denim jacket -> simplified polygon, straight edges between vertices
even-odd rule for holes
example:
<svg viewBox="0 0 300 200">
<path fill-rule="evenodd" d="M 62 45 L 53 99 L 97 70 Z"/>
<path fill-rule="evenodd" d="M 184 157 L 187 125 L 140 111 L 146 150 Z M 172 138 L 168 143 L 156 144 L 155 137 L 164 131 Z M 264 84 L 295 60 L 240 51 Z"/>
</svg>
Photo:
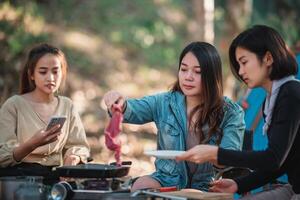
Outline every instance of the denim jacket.
<svg viewBox="0 0 300 200">
<path fill-rule="evenodd" d="M 157 150 L 186 150 L 186 138 L 188 133 L 186 111 L 186 105 L 185 96 L 179 92 L 166 92 L 158 94 L 144 97 L 140 99 L 128 99 L 126 109 L 124 113 L 124 123 L 142 124 L 150 122 L 154 122 L 158 128 Z M 150 176 L 159 182 L 163 187 L 170 186 L 176 186 L 180 188 L 186 188 L 186 187 L 204 190 L 208 190 L 208 185 L 212 180 L 214 173 L 214 169 L 211 163 L 198 164 L 196 173 L 193 176 L 193 180 L 189 180 L 187 166 L 187 162 L 177 162 L 174 160 L 156 159 L 155 163 L 156 171 Z M 224 116 L 219 128 L 223 131 L 223 135 L 220 146 L 227 149 L 241 150 L 244 134 L 245 125 L 244 120 L 244 113 L 240 106 L 224 96 Z M 212 137 L 209 142 L 209 144 L 216 145 L 216 138 Z"/>
</svg>

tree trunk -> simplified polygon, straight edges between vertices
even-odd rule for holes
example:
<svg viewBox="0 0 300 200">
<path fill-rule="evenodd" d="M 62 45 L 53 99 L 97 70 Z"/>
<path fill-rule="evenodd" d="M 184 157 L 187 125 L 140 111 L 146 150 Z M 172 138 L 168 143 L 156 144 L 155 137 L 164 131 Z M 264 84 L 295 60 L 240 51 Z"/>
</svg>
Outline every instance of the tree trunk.
<svg viewBox="0 0 300 200">
<path fill-rule="evenodd" d="M 226 24 L 224 30 L 223 29 L 224 35 L 221 44 L 220 52 L 223 58 L 223 65 L 229 66 L 228 52 L 230 43 L 231 43 L 234 37 L 246 28 L 252 12 L 252 0 L 227 0 L 225 11 L 225 22 Z M 231 73 L 225 73 L 226 77 L 224 87 L 224 91 L 225 95 L 230 97 L 236 100 L 237 98 L 237 93 L 239 90 L 239 83 L 236 81 Z"/>
<path fill-rule="evenodd" d="M 196 25 L 196 30 L 191 37 L 195 40 L 205 41 L 209 43 L 214 43 L 214 0 L 194 0 L 193 3 L 193 7 L 195 15 L 197 27 Z"/>
</svg>

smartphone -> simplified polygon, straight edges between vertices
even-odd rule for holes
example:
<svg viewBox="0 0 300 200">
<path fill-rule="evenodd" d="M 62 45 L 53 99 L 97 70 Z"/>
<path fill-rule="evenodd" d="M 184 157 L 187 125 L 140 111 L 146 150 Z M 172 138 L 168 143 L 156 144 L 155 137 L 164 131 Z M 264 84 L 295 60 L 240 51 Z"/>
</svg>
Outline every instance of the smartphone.
<svg viewBox="0 0 300 200">
<path fill-rule="evenodd" d="M 58 130 L 59 131 L 61 130 L 66 120 L 66 116 L 52 116 L 47 126 L 46 131 L 59 124 L 60 124 L 60 126 Z"/>
</svg>

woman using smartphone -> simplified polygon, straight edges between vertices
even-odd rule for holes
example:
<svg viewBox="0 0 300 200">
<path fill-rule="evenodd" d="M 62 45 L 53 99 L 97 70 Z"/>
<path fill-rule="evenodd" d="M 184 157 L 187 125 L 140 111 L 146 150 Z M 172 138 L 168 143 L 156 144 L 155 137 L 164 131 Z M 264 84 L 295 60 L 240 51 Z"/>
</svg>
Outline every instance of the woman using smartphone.
<svg viewBox="0 0 300 200">
<path fill-rule="evenodd" d="M 11 97 L 1 106 L 0 115 L 0 176 L 17 175 L 22 172 L 14 169 L 33 168 L 40 166 L 46 166 L 50 170 L 53 166 L 68 165 L 75 165 L 86 161 L 89 154 L 89 146 L 86 139 L 86 135 L 79 115 L 70 99 L 63 96 L 56 95 L 56 93 L 62 86 L 66 78 L 67 72 L 67 63 L 63 52 L 57 48 L 47 44 L 39 44 L 30 51 L 21 75 L 20 94 Z M 52 116 L 65 116 L 66 120 L 63 126 L 56 125 L 46 130 L 46 127 Z M 33 170 L 32 173 L 38 173 L 38 170 Z"/>
</svg>

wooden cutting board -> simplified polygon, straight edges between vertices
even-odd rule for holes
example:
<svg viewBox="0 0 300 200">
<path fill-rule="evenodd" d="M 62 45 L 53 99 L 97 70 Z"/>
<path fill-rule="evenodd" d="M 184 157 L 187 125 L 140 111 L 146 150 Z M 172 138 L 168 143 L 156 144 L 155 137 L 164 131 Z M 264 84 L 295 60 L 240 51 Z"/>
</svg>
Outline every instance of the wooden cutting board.
<svg viewBox="0 0 300 200">
<path fill-rule="evenodd" d="M 183 189 L 179 191 L 169 192 L 164 192 L 164 194 L 168 194 L 176 196 L 185 197 L 186 197 L 189 199 L 209 200 L 233 200 L 233 194 L 227 193 L 220 193 L 208 192 L 204 192 L 199 190 L 193 189 Z"/>
</svg>

